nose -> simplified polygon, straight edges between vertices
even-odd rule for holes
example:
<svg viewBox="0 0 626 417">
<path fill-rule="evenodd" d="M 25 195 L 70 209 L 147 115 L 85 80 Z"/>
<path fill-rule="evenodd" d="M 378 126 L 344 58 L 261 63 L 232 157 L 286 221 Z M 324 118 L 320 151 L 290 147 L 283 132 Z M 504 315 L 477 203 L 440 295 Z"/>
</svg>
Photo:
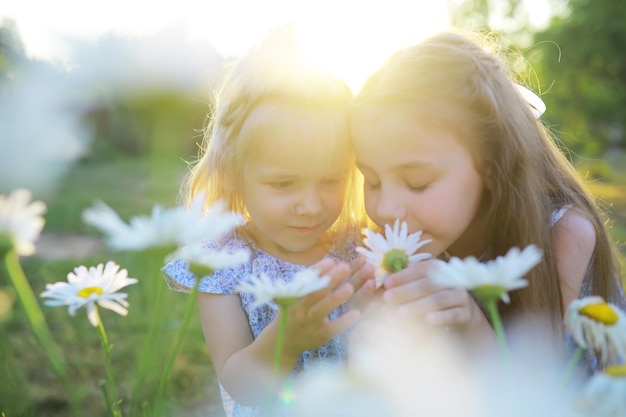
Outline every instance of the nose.
<svg viewBox="0 0 626 417">
<path fill-rule="evenodd" d="M 386 224 L 393 224 L 396 219 L 404 220 L 407 214 L 401 192 L 393 187 L 381 184 L 381 190 L 378 194 L 378 200 L 376 201 L 375 208 L 376 221 L 379 225 Z"/>
<path fill-rule="evenodd" d="M 322 200 L 318 191 L 316 187 L 313 186 L 304 188 L 299 194 L 299 198 L 296 204 L 296 213 L 299 215 L 313 215 L 318 213 L 322 208 Z"/>
</svg>

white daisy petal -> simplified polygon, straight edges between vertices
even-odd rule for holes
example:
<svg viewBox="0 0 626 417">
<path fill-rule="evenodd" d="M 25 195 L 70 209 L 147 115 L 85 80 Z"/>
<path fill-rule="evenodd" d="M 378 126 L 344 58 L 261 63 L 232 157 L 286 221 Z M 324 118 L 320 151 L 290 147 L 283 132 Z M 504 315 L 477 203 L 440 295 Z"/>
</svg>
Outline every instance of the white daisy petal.
<svg viewBox="0 0 626 417">
<path fill-rule="evenodd" d="M 507 292 L 525 287 L 529 284 L 523 277 L 526 273 L 540 262 L 543 253 L 534 245 L 530 245 L 522 251 L 515 247 L 510 249 L 505 256 L 501 256 L 492 261 L 481 263 L 476 258 L 471 256 L 462 260 L 454 256 L 447 263 L 440 261 L 435 262 L 433 267 L 429 269 L 428 274 L 434 281 L 443 286 L 462 288 L 469 290 L 474 290 L 481 287 L 499 287 L 503 290 L 500 298 L 507 304 L 510 300 Z"/>
<path fill-rule="evenodd" d="M 590 296 L 575 300 L 569 305 L 566 312 L 565 323 L 567 328 L 578 345 L 596 355 L 602 366 L 626 361 L 626 314 L 618 307 L 610 303 L 606 303 L 602 297 L 596 296 Z"/>
<path fill-rule="evenodd" d="M 127 224 L 109 207 L 102 202 L 97 202 L 91 207 L 84 211 L 82 217 L 84 222 L 101 230 L 107 237 L 107 244 L 114 250 L 142 250 L 153 247 L 182 246 L 193 244 L 201 240 L 210 241 L 218 241 L 225 235 L 244 223 L 244 218 L 236 213 L 226 212 L 224 203 L 219 201 L 207 211 L 204 207 L 204 195 L 200 193 L 194 199 L 189 207 L 179 206 L 169 209 L 165 209 L 157 205 L 153 207 L 151 216 L 142 216 L 132 217 Z"/>
<path fill-rule="evenodd" d="M 68 282 L 59 282 L 46 285 L 46 291 L 42 292 L 40 296 L 49 299 L 44 301 L 45 306 L 67 306 L 69 314 L 73 316 L 78 309 L 85 306 L 90 323 L 94 326 L 98 326 L 98 314 L 94 307 L 96 303 L 103 308 L 111 310 L 121 315 L 126 315 L 129 304 L 125 299 L 128 294 L 116 292 L 120 289 L 137 282 L 136 278 L 129 278 L 126 269 L 121 269 L 114 261 L 108 261 L 106 265 L 102 264 L 92 267 L 79 266 L 67 275 Z"/>
<path fill-rule="evenodd" d="M 42 202 L 38 201 L 30 202 L 32 194 L 28 189 L 16 189 L 10 193 L 7 197 L 0 195 L 0 235 L 6 233 L 10 238 L 12 242 L 16 253 L 21 256 L 32 255 L 36 249 L 34 244 L 38 239 L 45 222 L 42 216 L 46 211 L 46 205 Z"/>
<path fill-rule="evenodd" d="M 366 228 L 363 231 L 364 236 L 363 243 L 369 248 L 357 247 L 357 252 L 365 256 L 367 262 L 373 266 L 375 270 L 375 277 L 376 287 L 379 288 L 383 283 L 385 278 L 388 274 L 384 264 L 385 255 L 394 250 L 398 250 L 402 251 L 406 254 L 408 263 L 412 264 L 431 257 L 430 253 L 415 253 L 422 247 L 433 240 L 421 240 L 422 230 L 408 235 L 408 225 L 404 222 L 400 223 L 399 219 L 395 219 L 393 228 L 388 224 L 384 225 L 385 236 Z"/>
<path fill-rule="evenodd" d="M 609 366 L 602 372 L 598 371 L 588 380 L 582 390 L 579 403 L 583 416 L 604 417 L 615 417 L 624 415 L 624 411 L 626 408 L 626 364 L 618 366 Z"/>
<path fill-rule="evenodd" d="M 240 283 L 235 290 L 241 293 L 248 293 L 254 296 L 255 300 L 252 308 L 265 304 L 271 300 L 299 298 L 324 288 L 330 283 L 330 276 L 320 276 L 316 270 L 306 268 L 296 273 L 293 277 L 291 281 L 287 282 L 278 281 L 274 282 L 269 276 L 262 272 L 258 275 L 250 277 L 249 281 Z"/>
<path fill-rule="evenodd" d="M 197 243 L 195 244 L 182 247 L 168 256 L 165 260 L 169 261 L 175 258 L 180 258 L 184 260 L 189 264 L 194 264 L 215 270 L 230 267 L 244 263 L 249 260 L 250 254 L 248 250 L 239 250 L 234 252 L 228 249 L 208 249 L 204 243 Z"/>
</svg>

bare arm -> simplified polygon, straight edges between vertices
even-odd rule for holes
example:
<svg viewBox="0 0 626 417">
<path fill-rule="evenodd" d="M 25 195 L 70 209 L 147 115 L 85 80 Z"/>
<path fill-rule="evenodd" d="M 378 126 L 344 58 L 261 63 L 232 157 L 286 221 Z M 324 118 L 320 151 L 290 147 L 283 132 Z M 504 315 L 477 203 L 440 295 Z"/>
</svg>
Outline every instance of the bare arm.
<svg viewBox="0 0 626 417">
<path fill-rule="evenodd" d="M 565 311 L 569 304 L 579 296 L 585 273 L 595 248 L 596 236 L 592 223 L 576 209 L 569 209 L 553 227 L 551 237 L 556 256 L 557 266 L 561 286 L 563 307 Z"/>
<path fill-rule="evenodd" d="M 279 315 L 254 340 L 245 311 L 241 308 L 241 301 L 238 295 L 199 294 L 198 303 L 200 316 L 207 346 L 219 380 L 232 397 L 239 403 L 250 406 L 258 406 L 273 393 L 273 372 L 275 350 L 279 327 Z M 349 298 L 354 291 L 349 283 L 340 284 L 348 274 L 348 265 L 334 266 L 326 264 L 321 266 L 327 269 L 332 280 L 328 287 L 302 298 L 288 310 L 288 317 L 283 350 L 279 367 L 278 384 L 292 371 L 302 352 L 319 347 L 337 334 L 351 326 L 358 318 L 358 311 L 349 312 L 331 323 L 328 319 L 328 314 Z"/>
</svg>

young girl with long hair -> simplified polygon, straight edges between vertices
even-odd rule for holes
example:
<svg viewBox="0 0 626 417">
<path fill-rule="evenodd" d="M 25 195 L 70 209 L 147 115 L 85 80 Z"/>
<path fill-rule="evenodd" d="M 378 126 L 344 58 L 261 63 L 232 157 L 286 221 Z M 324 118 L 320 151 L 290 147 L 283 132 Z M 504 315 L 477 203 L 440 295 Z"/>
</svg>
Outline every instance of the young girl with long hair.
<svg viewBox="0 0 626 417">
<path fill-rule="evenodd" d="M 190 200 L 200 193 L 205 193 L 207 208 L 219 200 L 225 201 L 229 210 L 246 216 L 246 224 L 220 244 L 235 250 L 246 248 L 252 253 L 249 262 L 239 266 L 220 270 L 200 280 L 198 301 L 200 316 L 208 349 L 218 377 L 227 414 L 236 416 L 260 415 L 263 402 L 272 394 L 273 362 L 278 333 L 278 307 L 273 301 L 257 307 L 251 294 L 238 293 L 237 286 L 254 274 L 265 273 L 274 281 L 289 282 L 299 270 L 314 265 L 333 277 L 329 287 L 304 297 L 289 309 L 280 366 L 282 377 L 300 371 L 321 360 L 340 360 L 345 356 L 340 334 L 356 322 L 359 313 L 347 310 L 346 302 L 354 292 L 347 280 L 350 265 L 346 262 L 356 258 L 355 246 L 361 227 L 362 200 L 358 200 L 357 173 L 349 139 L 347 111 L 354 94 L 343 81 L 310 65 L 297 54 L 297 50 L 283 30 L 277 30 L 232 68 L 218 92 L 200 159 L 193 165 L 185 187 L 185 194 Z M 194 287 L 195 278 L 183 260 L 175 260 L 163 269 L 167 279 L 174 289 L 188 291 Z"/>
<path fill-rule="evenodd" d="M 558 344 L 565 340 L 564 311 L 573 299 L 592 294 L 621 306 L 625 306 L 616 246 L 606 229 L 606 218 L 534 109 L 525 98 L 527 90 L 522 89 L 500 54 L 488 51 L 473 35 L 452 30 L 437 34 L 411 47 L 398 51 L 368 79 L 354 101 L 351 119 L 352 136 L 358 165 L 365 178 L 365 205 L 369 217 L 380 227 L 399 219 L 407 222 L 410 232 L 423 231 L 423 239 L 433 239 L 420 250 L 441 258 L 473 256 L 484 261 L 503 255 L 512 247 L 538 246 L 543 252 L 543 260 L 527 274 L 528 287 L 510 294 L 511 303 L 498 306 L 506 322 L 522 317 L 541 316 L 552 328 Z M 404 314 L 420 316 L 433 323 L 485 335 L 494 334 L 479 306 L 466 291 L 440 287 L 427 277 L 428 262 L 423 262 L 390 276 L 385 280 L 383 300 L 398 307 Z M 360 262 L 352 279 L 362 297 L 373 292 L 371 269 Z"/>
</svg>

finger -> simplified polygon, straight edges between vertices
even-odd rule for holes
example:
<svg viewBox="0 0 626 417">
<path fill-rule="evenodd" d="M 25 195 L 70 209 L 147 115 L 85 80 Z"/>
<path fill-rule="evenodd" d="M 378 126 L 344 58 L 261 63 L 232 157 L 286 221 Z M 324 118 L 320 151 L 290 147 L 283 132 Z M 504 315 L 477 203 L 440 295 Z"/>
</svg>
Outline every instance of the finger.
<svg viewBox="0 0 626 417">
<path fill-rule="evenodd" d="M 467 324 L 471 318 L 471 314 L 468 308 L 458 307 L 431 312 L 425 316 L 425 320 L 432 325 L 443 326 L 461 326 Z"/>
<path fill-rule="evenodd" d="M 349 281 L 357 291 L 369 280 L 372 280 L 374 277 L 374 267 L 368 263 L 364 263 L 357 269 L 351 268 L 351 275 Z"/>
<path fill-rule="evenodd" d="M 371 303 L 376 293 L 376 287 L 374 279 L 370 279 L 365 281 L 361 287 L 357 289 L 349 301 L 350 307 L 357 309 L 362 309 L 366 306 Z"/>
<path fill-rule="evenodd" d="M 384 290 L 383 297 L 384 302 L 395 305 L 400 305 L 415 302 L 436 292 L 442 289 L 441 287 L 435 284 L 429 279 L 425 277 L 420 277 L 410 281 L 408 281 L 401 285 L 389 288 Z"/>
<path fill-rule="evenodd" d="M 331 263 L 330 268 L 325 268 L 329 265 L 324 265 L 321 267 L 325 270 L 324 274 L 320 273 L 320 276 L 329 276 L 330 280 L 326 287 L 302 297 L 298 302 L 302 304 L 307 308 L 308 308 L 323 299 L 327 294 L 335 289 L 339 285 L 347 279 L 349 272 L 349 265 L 344 262 L 336 263 L 330 259 Z"/>
<path fill-rule="evenodd" d="M 338 318 L 334 320 L 328 320 L 324 326 L 324 332 L 329 339 L 339 334 L 344 332 L 354 325 L 358 322 L 361 316 L 360 312 L 356 310 L 350 310 Z"/>
<path fill-rule="evenodd" d="M 322 321 L 326 319 L 330 313 L 341 305 L 349 300 L 354 293 L 353 287 L 348 283 L 343 283 L 341 285 L 321 299 L 309 307 L 307 316 L 314 321 Z"/>
<path fill-rule="evenodd" d="M 430 266 L 429 261 L 421 261 L 415 264 L 411 264 L 403 270 L 396 273 L 390 274 L 385 278 L 384 284 L 385 288 L 393 288 L 404 285 L 417 279 L 427 276 L 427 272 Z"/>
<path fill-rule="evenodd" d="M 331 259 L 326 257 L 316 263 L 310 266 L 311 269 L 313 269 L 317 270 L 321 277 L 322 276 L 323 276 L 335 266 L 335 262 Z"/>
<path fill-rule="evenodd" d="M 470 299 L 469 295 L 466 290 L 456 289 L 442 289 L 412 302 L 406 303 L 398 307 L 398 314 L 405 317 L 425 317 L 432 313 L 450 310 L 459 309 L 466 310 L 469 314 Z M 470 317 L 460 317 L 459 320 L 466 320 Z"/>
</svg>

